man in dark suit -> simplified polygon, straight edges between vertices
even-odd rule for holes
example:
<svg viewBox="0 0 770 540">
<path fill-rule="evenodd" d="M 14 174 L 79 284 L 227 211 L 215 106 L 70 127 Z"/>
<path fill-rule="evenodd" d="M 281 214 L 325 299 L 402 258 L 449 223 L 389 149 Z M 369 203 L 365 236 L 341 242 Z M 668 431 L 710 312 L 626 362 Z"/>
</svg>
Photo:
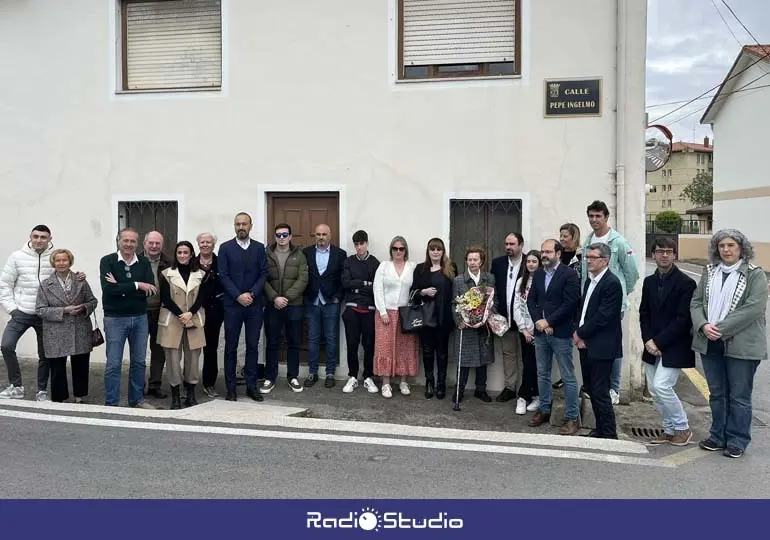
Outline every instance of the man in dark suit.
<svg viewBox="0 0 770 540">
<path fill-rule="evenodd" d="M 676 243 L 664 236 L 653 241 L 652 254 L 657 266 L 656 272 L 644 280 L 639 314 L 642 338 L 645 344 L 645 351 L 642 358 L 646 372 L 647 386 L 662 420 L 665 433 L 652 439 L 650 444 L 663 444 L 668 443 L 678 446 L 686 446 L 692 438 L 687 416 L 674 389 L 681 369 L 695 367 L 695 357 L 692 348 L 692 328 L 690 304 L 696 285 L 695 281 L 683 273 L 674 263 L 676 256 Z"/>
<path fill-rule="evenodd" d="M 596 422 L 596 428 L 590 436 L 600 438 L 617 439 L 616 424 L 612 402 L 610 396 L 610 378 L 614 359 L 622 356 L 622 337 L 621 318 L 623 302 L 623 290 L 620 281 L 609 269 L 611 250 L 607 244 L 597 242 L 590 245 L 586 252 L 588 279 L 585 284 L 578 325 L 573 337 L 575 344 L 579 348 L 584 387 L 589 394 Z"/>
<path fill-rule="evenodd" d="M 550 239 L 543 242 L 541 249 L 541 258 L 543 267 L 535 272 L 532 285 L 527 300 L 527 305 L 532 319 L 535 323 L 535 342 L 540 408 L 529 422 L 529 426 L 536 427 L 550 420 L 552 400 L 552 385 L 551 381 L 552 357 L 556 357 L 564 384 L 566 405 L 565 416 L 565 424 L 558 433 L 564 435 L 573 435 L 580 429 L 577 384 L 572 357 L 572 339 L 575 315 L 580 299 L 580 286 L 577 272 L 567 266 L 560 263 L 561 245 L 558 240 Z"/>
<path fill-rule="evenodd" d="M 242 326 L 245 326 L 246 351 L 244 364 L 247 395 L 256 401 L 264 401 L 257 389 L 258 373 L 258 345 L 263 322 L 264 300 L 263 289 L 268 276 L 268 265 L 264 244 L 249 237 L 253 221 L 247 213 L 240 213 L 235 216 L 234 225 L 236 237 L 223 243 L 220 248 L 218 257 L 220 282 L 225 292 L 223 297 L 225 337 L 225 376 L 228 401 L 236 401 L 236 370 L 237 350 Z"/>
<path fill-rule="evenodd" d="M 496 402 L 505 402 L 517 397 L 516 391 L 521 373 L 521 347 L 518 332 L 518 328 L 513 318 L 513 306 L 515 285 L 521 274 L 523 268 L 522 259 L 523 238 L 521 234 L 516 232 L 510 232 L 505 239 L 506 255 L 495 258 L 492 262 L 490 272 L 495 278 L 495 292 L 499 314 L 507 318 L 510 328 L 506 334 L 496 339 L 501 348 L 504 372 L 504 387 L 501 393 L 496 397 Z"/>
<path fill-rule="evenodd" d="M 322 330 L 325 338 L 326 367 L 325 388 L 331 388 L 335 386 L 334 374 L 338 359 L 338 349 L 340 318 L 340 305 L 344 292 L 341 281 L 344 263 L 347 257 L 345 251 L 331 244 L 331 231 L 329 225 L 321 224 L 315 228 L 316 245 L 303 249 L 308 264 L 309 278 L 304 294 L 305 309 L 308 326 L 308 358 L 309 374 L 304 383 L 304 387 L 312 387 L 318 380 L 318 373 L 320 358 L 320 343 Z"/>
</svg>

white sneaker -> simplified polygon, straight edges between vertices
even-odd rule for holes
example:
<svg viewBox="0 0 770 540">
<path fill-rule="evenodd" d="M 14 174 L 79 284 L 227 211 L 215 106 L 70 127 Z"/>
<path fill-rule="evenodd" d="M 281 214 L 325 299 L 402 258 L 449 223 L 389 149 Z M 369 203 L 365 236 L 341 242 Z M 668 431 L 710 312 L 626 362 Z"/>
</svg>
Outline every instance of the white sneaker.
<svg viewBox="0 0 770 540">
<path fill-rule="evenodd" d="M 49 401 L 47 391 L 42 390 L 44 391 L 38 391 L 36 395 L 36 401 L 41 402 L 45 402 Z"/>
<path fill-rule="evenodd" d="M 389 384 L 383 384 L 381 393 L 384 398 L 392 398 L 392 392 L 391 385 Z"/>
<path fill-rule="evenodd" d="M 24 399 L 24 386 L 19 386 L 10 385 L 0 393 L 0 399 Z"/>
<path fill-rule="evenodd" d="M 296 393 L 299 393 L 303 391 L 303 386 L 299 383 L 297 378 L 293 378 L 289 381 L 289 385 L 292 391 Z"/>
<path fill-rule="evenodd" d="M 527 406 L 526 400 L 522 398 L 518 398 L 516 404 L 515 414 L 520 415 L 525 415 Z"/>
<path fill-rule="evenodd" d="M 613 405 L 618 405 L 619 403 L 619 393 L 614 390 L 615 389 L 610 389 L 609 393 L 610 395 L 611 401 Z"/>
<path fill-rule="evenodd" d="M 348 380 L 343 388 L 343 393 L 352 393 L 358 386 L 358 382 L 356 378 L 351 376 Z"/>
<path fill-rule="evenodd" d="M 530 404 L 526 406 L 526 411 L 531 412 L 538 411 L 540 407 L 540 402 L 539 397 L 535 397 L 530 403 Z"/>
<path fill-rule="evenodd" d="M 363 381 L 363 385 L 367 392 L 372 393 L 377 393 L 379 390 L 376 384 L 371 377 L 368 377 Z"/>
<path fill-rule="evenodd" d="M 260 394 L 269 394 L 275 386 L 274 382 L 269 380 L 265 380 L 262 385 L 259 389 Z"/>
<path fill-rule="evenodd" d="M 400 393 L 403 395 L 410 395 L 411 393 L 409 385 L 406 381 L 402 381 L 399 385 Z"/>
</svg>

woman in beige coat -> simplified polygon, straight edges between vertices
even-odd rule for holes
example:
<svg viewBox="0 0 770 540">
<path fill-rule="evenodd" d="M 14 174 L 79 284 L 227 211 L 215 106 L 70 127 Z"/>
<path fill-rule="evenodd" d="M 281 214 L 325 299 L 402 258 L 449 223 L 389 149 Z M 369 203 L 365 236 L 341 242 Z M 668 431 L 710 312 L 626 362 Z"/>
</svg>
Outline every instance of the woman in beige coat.
<svg viewBox="0 0 770 540">
<path fill-rule="evenodd" d="M 161 271 L 160 287 L 161 309 L 159 316 L 158 344 L 164 348 L 166 357 L 167 375 L 171 389 L 171 409 L 181 409 L 180 386 L 183 379 L 187 392 L 185 407 L 197 405 L 195 391 L 199 378 L 199 359 L 201 351 L 206 343 L 204 331 L 205 313 L 202 306 L 206 300 L 208 287 L 203 284 L 204 272 L 200 270 L 192 244 L 186 241 L 180 241 L 175 248 L 175 257 L 171 267 Z M 184 354 L 184 370 L 182 375 L 181 361 Z"/>
</svg>

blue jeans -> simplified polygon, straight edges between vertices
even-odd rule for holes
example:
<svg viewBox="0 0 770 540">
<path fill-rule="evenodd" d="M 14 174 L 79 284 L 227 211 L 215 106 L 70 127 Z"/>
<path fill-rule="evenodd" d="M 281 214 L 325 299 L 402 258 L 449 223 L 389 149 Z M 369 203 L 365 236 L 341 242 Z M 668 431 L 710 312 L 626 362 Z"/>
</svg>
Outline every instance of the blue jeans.
<svg viewBox="0 0 770 540">
<path fill-rule="evenodd" d="M 269 304 L 266 309 L 266 317 L 265 326 L 267 342 L 266 353 L 265 379 L 275 383 L 278 373 L 281 342 L 285 330 L 285 336 L 287 347 L 287 378 L 290 380 L 299 376 L 300 347 L 302 319 L 302 306 L 287 306 L 280 310 Z"/>
<path fill-rule="evenodd" d="M 246 349 L 244 363 L 244 376 L 247 388 L 256 390 L 258 378 L 258 348 L 263 319 L 263 305 L 253 305 L 246 307 L 240 305 L 224 306 L 225 351 L 225 378 L 227 392 L 236 393 L 236 375 L 237 351 L 242 327 L 245 327 L 245 341 Z"/>
<path fill-rule="evenodd" d="M 537 374 L 541 413 L 547 414 L 551 413 L 552 397 L 552 384 L 551 380 L 552 356 L 555 355 L 564 385 L 566 403 L 565 420 L 578 420 L 579 413 L 577 380 L 575 375 L 572 357 L 573 344 L 571 338 L 560 338 L 539 333 L 535 337 L 535 349 L 537 368 Z"/>
<path fill-rule="evenodd" d="M 105 405 L 116 406 L 120 403 L 122 363 L 125 344 L 128 340 L 130 356 L 128 402 L 130 406 L 134 406 L 144 401 L 143 394 L 145 381 L 146 363 L 146 353 L 148 342 L 149 332 L 147 314 L 137 316 L 117 317 L 104 316 L 104 325 L 106 349 L 106 363 L 104 376 L 105 392 Z"/>
<path fill-rule="evenodd" d="M 620 394 L 621 378 L 621 373 L 623 357 L 619 357 L 614 360 L 612 364 L 610 380 L 610 388 Z"/>
<path fill-rule="evenodd" d="M 680 369 L 664 367 L 661 360 L 657 358 L 656 365 L 644 363 L 648 388 L 661 418 L 665 434 L 674 435 L 676 430 L 683 431 L 689 429 L 688 419 L 681 402 L 674 389 L 681 371 Z"/>
<path fill-rule="evenodd" d="M 325 340 L 326 364 L 326 377 L 333 376 L 335 371 L 338 359 L 338 343 L 340 319 L 340 307 L 339 303 L 328 302 L 323 305 L 305 305 L 308 330 L 308 365 L 310 374 L 317 374 L 319 369 L 321 333 L 323 333 Z"/>
<path fill-rule="evenodd" d="M 720 446 L 733 446 L 745 451 L 751 439 L 750 433 L 752 417 L 752 396 L 754 376 L 760 361 L 739 359 L 725 356 L 722 342 L 709 341 L 707 354 L 701 357 L 710 393 L 709 402 L 712 414 L 712 423 L 709 437 Z"/>
</svg>

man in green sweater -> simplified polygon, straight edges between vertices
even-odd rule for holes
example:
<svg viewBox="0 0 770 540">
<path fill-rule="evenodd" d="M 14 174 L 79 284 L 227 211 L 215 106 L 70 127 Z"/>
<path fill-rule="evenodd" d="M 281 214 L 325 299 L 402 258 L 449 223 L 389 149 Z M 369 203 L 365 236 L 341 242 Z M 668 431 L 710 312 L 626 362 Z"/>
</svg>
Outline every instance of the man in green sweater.
<svg viewBox="0 0 770 540">
<path fill-rule="evenodd" d="M 100 280 L 102 288 L 102 299 L 106 348 L 105 389 L 105 404 L 109 406 L 119 406 L 120 396 L 123 353 L 126 339 L 130 349 L 129 392 L 128 400 L 129 406 L 150 409 L 155 408 L 144 401 L 144 386 L 146 367 L 146 351 L 149 332 L 147 314 L 147 297 L 158 293 L 154 281 L 152 268 L 147 258 L 136 254 L 139 235 L 133 228 L 123 228 L 118 235 L 118 251 L 104 256 L 100 262 Z"/>
</svg>

